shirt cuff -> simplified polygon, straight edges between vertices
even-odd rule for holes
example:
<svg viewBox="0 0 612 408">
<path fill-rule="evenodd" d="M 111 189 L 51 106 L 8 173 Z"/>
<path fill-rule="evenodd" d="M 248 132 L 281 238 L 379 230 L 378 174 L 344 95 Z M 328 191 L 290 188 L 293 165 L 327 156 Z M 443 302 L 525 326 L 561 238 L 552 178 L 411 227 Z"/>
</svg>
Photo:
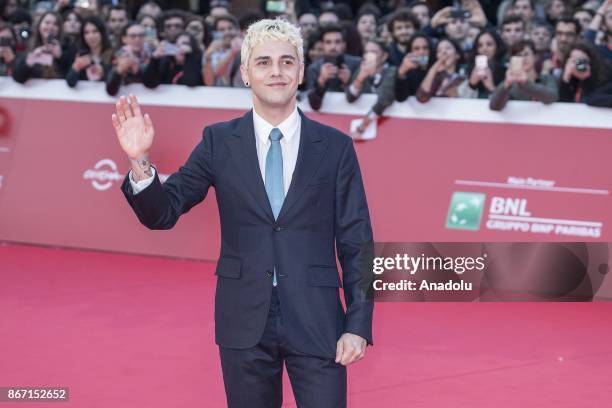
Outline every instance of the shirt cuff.
<svg viewBox="0 0 612 408">
<path fill-rule="evenodd" d="M 132 177 L 132 170 L 130 170 L 129 176 L 129 180 L 132 187 L 133 193 L 135 195 L 139 193 L 149 186 L 153 181 L 155 177 L 156 172 L 155 168 L 151 165 L 152 176 L 148 178 L 135 182 Z"/>
</svg>

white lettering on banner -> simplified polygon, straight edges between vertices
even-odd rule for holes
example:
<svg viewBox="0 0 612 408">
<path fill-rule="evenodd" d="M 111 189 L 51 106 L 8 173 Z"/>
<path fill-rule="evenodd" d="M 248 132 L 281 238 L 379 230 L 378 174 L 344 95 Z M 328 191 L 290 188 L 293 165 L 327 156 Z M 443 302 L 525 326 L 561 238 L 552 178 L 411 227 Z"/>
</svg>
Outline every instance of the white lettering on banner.
<svg viewBox="0 0 612 408">
<path fill-rule="evenodd" d="M 504 221 L 492 219 L 489 219 L 486 224 L 487 229 L 495 230 L 510 231 L 515 231 L 528 232 L 530 228 L 529 223 L 525 222 L 508 221 Z"/>
<path fill-rule="evenodd" d="M 546 187 L 550 188 L 555 186 L 555 181 L 551 180 L 537 179 L 530 177 L 525 178 L 509 176 L 506 182 L 511 185 L 527 186 L 540 187 Z"/>
<path fill-rule="evenodd" d="M 0 153 L 8 153 L 10 152 L 10 148 L 2 146 L 0 146 Z"/>
<path fill-rule="evenodd" d="M 0 188 L 2 188 L 3 181 L 3 177 L 5 176 L 1 175 L 0 176 Z"/>
<path fill-rule="evenodd" d="M 489 217 L 485 224 L 487 229 L 492 230 L 519 232 L 527 232 L 539 234 L 553 234 L 557 235 L 600 238 L 603 226 L 603 222 L 565 219 L 548 218 L 532 216 L 531 212 L 527 210 L 527 199 L 496 197 L 492 197 L 490 205 Z"/>
<path fill-rule="evenodd" d="M 93 169 L 89 169 L 84 172 L 83 177 L 86 180 L 92 180 L 92 186 L 99 191 L 105 191 L 112 187 L 114 181 L 120 181 L 125 177 L 117 172 L 117 167 L 114 161 L 109 159 L 102 159 L 95 164 Z"/>
<path fill-rule="evenodd" d="M 93 187 L 99 191 L 105 191 L 112 187 L 114 182 L 121 181 L 126 176 L 117 172 L 117 166 L 113 160 L 109 159 L 101 159 L 95 164 L 93 169 L 86 170 L 83 174 L 83 178 L 86 180 L 91 180 Z M 161 182 L 165 182 L 170 175 L 159 173 L 158 175 Z"/>
<path fill-rule="evenodd" d="M 525 199 L 517 199 L 497 197 L 492 197 L 490 208 L 490 213 L 493 214 L 511 215 L 522 216 L 531 216 L 531 213 L 526 210 L 527 200 Z"/>
</svg>

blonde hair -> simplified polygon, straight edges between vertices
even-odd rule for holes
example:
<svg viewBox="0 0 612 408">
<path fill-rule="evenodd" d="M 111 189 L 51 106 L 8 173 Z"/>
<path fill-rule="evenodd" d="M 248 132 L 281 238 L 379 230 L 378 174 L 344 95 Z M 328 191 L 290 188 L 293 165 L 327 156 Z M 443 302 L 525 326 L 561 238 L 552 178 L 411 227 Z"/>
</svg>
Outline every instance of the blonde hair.
<svg viewBox="0 0 612 408">
<path fill-rule="evenodd" d="M 262 19 L 252 24 L 248 27 L 247 32 L 243 41 L 241 51 L 241 62 L 247 68 L 252 49 L 257 45 L 270 41 L 286 41 L 296 47 L 299 62 L 303 64 L 304 58 L 303 40 L 300 32 L 300 28 L 280 18 L 274 19 Z"/>
</svg>

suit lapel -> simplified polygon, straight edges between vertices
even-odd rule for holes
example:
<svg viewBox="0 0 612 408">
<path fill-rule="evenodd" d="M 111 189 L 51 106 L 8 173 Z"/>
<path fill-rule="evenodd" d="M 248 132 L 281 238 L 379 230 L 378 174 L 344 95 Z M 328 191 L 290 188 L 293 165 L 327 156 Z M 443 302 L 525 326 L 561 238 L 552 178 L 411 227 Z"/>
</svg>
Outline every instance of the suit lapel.
<svg viewBox="0 0 612 408">
<path fill-rule="evenodd" d="M 231 146 L 231 154 L 234 161 L 235 167 L 244 181 L 248 190 L 258 204 L 270 219 L 274 219 L 271 207 L 267 196 L 258 161 L 252 109 L 241 118 L 233 134 L 233 136 L 227 139 Z"/>
<path fill-rule="evenodd" d="M 295 203 L 296 203 L 303 193 L 310 180 L 319 166 L 327 145 L 327 139 L 322 138 L 320 134 L 314 129 L 312 121 L 305 116 L 302 111 L 298 109 L 301 118 L 300 141 L 297 160 L 289 189 L 285 198 L 278 217 L 279 223 Z"/>
</svg>

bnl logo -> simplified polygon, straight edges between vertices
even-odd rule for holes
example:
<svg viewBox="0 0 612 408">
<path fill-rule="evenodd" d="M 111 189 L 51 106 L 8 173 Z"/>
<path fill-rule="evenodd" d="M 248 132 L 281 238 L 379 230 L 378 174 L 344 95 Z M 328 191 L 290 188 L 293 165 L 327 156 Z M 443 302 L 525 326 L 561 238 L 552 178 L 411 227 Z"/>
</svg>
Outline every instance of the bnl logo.
<svg viewBox="0 0 612 408">
<path fill-rule="evenodd" d="M 456 229 L 471 230 L 475 231 L 479 230 L 485 203 L 486 195 L 482 193 L 460 192 L 454 192 L 452 197 L 447 216 L 446 227 L 450 229 Z M 527 199 L 518 199 L 498 197 L 492 197 L 490 207 L 490 214 L 506 215 L 510 215 L 522 217 L 527 217 L 532 216 L 530 212 L 526 210 Z"/>
<path fill-rule="evenodd" d="M 451 201 L 447 216 L 446 227 L 451 229 L 478 230 L 480 226 L 486 195 L 481 193 L 459 192 L 454 192 Z"/>
</svg>

